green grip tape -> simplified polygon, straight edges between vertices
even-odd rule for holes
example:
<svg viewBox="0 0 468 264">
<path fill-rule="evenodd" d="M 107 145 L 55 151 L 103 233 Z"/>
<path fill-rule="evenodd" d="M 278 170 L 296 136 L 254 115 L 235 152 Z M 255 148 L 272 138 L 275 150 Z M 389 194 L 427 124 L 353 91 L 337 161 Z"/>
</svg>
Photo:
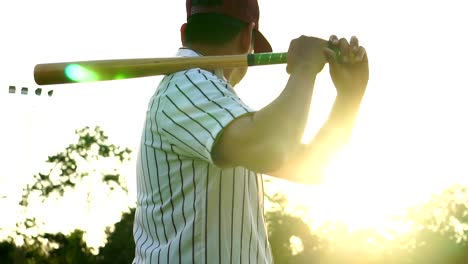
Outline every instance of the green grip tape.
<svg viewBox="0 0 468 264">
<path fill-rule="evenodd" d="M 266 65 L 277 64 L 282 64 L 287 62 L 287 53 L 257 53 L 255 54 L 250 54 L 247 56 L 248 66 Z"/>
<path fill-rule="evenodd" d="M 262 53 L 248 54 L 247 56 L 247 60 L 248 66 L 268 65 L 275 64 L 282 64 L 287 63 L 287 53 L 285 52 L 283 53 Z M 338 63 L 341 64 L 343 63 L 343 58 L 342 60 L 341 52 L 339 48 L 332 45 L 327 46 L 334 51 L 336 55 Z"/>
</svg>

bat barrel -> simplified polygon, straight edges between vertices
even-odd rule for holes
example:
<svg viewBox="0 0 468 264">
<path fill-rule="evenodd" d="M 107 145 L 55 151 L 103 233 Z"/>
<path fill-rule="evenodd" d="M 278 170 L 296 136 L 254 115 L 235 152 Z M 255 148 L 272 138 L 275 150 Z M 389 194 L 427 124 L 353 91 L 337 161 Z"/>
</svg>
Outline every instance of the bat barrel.
<svg viewBox="0 0 468 264">
<path fill-rule="evenodd" d="M 286 63 L 286 53 L 260 53 L 258 54 L 219 56 L 185 57 L 167 58 L 156 58 L 134 59 L 87 61 L 68 62 L 41 64 L 36 65 L 34 69 L 34 79 L 38 85 L 44 85 L 101 81 L 134 78 L 168 74 L 193 68 L 200 68 L 208 70 L 212 70 L 222 68 L 230 68 L 272 64 Z"/>
</svg>

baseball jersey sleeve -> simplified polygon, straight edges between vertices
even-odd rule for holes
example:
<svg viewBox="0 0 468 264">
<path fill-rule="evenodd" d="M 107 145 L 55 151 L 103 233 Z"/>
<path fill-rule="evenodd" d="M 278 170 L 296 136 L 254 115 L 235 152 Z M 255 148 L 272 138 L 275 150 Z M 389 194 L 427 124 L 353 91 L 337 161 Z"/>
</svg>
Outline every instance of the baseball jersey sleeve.
<svg viewBox="0 0 468 264">
<path fill-rule="evenodd" d="M 243 115 L 254 112 L 254 111 L 242 102 L 238 96 L 234 93 L 230 84 L 225 81 L 220 79 L 210 72 L 196 69 L 180 73 L 168 84 L 167 89 L 161 99 L 163 103 L 157 117 L 162 135 L 166 137 L 167 142 L 171 145 L 171 151 L 183 156 L 202 159 L 213 164 L 211 153 L 212 148 L 217 139 L 227 125 L 235 119 Z"/>
</svg>

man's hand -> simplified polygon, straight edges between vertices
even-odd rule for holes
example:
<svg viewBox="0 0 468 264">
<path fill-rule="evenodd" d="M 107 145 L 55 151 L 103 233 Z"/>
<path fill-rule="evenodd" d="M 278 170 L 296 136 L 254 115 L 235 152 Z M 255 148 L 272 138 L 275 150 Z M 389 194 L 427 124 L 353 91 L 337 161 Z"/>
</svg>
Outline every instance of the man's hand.
<svg viewBox="0 0 468 264">
<path fill-rule="evenodd" d="M 318 74 L 322 70 L 324 66 L 327 61 L 325 55 L 326 49 L 328 45 L 327 41 L 319 38 L 304 36 L 298 38 L 291 41 L 288 52 L 287 72 L 290 74 L 294 73 L 297 70 L 303 70 L 305 69 L 311 71 L 312 74 Z"/>
<path fill-rule="evenodd" d="M 364 95 L 369 77 L 369 71 L 367 54 L 365 49 L 361 46 L 359 46 L 359 41 L 356 36 L 351 37 L 349 44 L 345 38 L 338 39 L 334 34 L 329 38 L 328 46 L 325 50 L 325 54 L 329 63 L 330 74 L 337 91 L 337 97 L 343 97 L 360 98 Z"/>
</svg>

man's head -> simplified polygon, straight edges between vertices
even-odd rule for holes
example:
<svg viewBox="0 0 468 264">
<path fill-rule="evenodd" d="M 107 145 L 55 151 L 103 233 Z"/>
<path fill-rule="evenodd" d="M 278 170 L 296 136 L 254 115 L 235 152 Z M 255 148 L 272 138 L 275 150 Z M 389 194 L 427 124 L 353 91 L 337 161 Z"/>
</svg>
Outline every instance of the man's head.
<svg viewBox="0 0 468 264">
<path fill-rule="evenodd" d="M 271 46 L 258 29 L 259 21 L 259 9 L 257 0 L 186 0 L 187 23 L 182 26 L 181 31 L 183 45 L 194 49 L 200 52 L 204 55 L 217 55 L 244 54 L 252 52 L 272 52 Z M 226 70 L 225 74 L 234 86 L 243 78 L 247 69 L 240 69 Z"/>
<path fill-rule="evenodd" d="M 254 38 L 255 48 L 254 52 L 271 52 L 272 49 L 269 43 L 259 30 L 259 20 L 260 12 L 257 0 L 186 0 L 187 22 L 187 28 L 191 31 L 186 33 L 185 41 L 189 41 L 189 39 L 194 37 L 198 40 L 206 40 L 210 43 L 219 44 L 233 37 L 237 31 L 238 34 L 242 28 L 254 22 Z M 187 34 L 190 36 L 187 40 Z"/>
</svg>

